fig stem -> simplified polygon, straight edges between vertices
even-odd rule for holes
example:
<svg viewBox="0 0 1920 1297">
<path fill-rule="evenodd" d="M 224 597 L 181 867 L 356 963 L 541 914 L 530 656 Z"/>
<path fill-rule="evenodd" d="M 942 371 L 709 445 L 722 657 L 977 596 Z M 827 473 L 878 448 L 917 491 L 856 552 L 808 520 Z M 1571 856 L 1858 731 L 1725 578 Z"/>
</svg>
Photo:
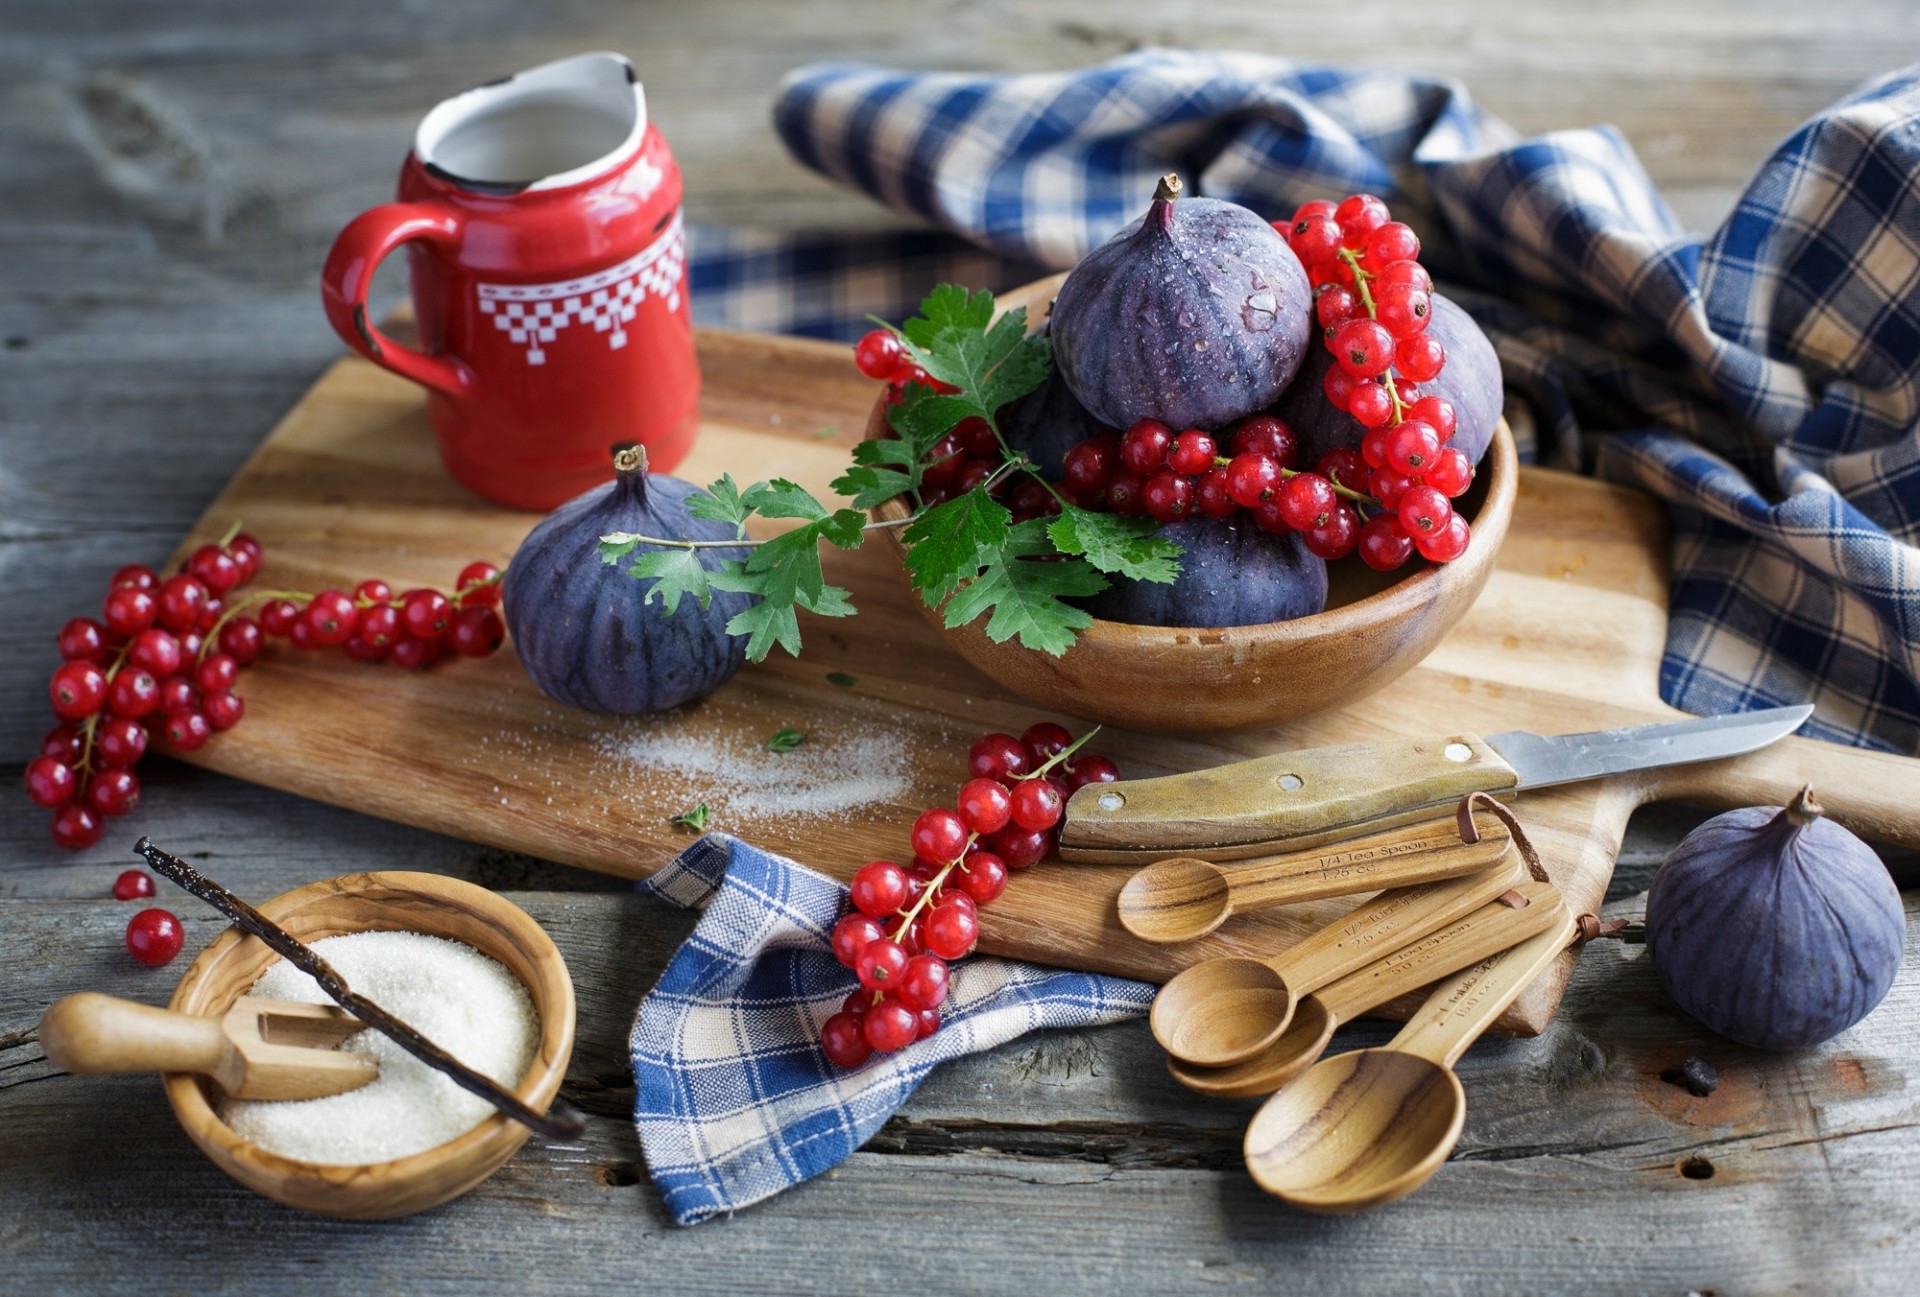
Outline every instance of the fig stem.
<svg viewBox="0 0 1920 1297">
<path fill-rule="evenodd" d="M 1814 799 L 1811 785 L 1807 783 L 1781 812 L 1795 828 L 1802 828 L 1824 815 L 1824 808 Z"/>
<path fill-rule="evenodd" d="M 619 474 L 626 475 L 638 472 L 643 473 L 647 471 L 648 457 L 644 446 L 636 443 L 620 447 L 615 452 L 613 458 L 614 466 Z"/>
<path fill-rule="evenodd" d="M 1154 196 L 1155 202 L 1173 202 L 1183 193 L 1183 184 L 1177 174 L 1170 173 L 1163 176 L 1158 183 Z"/>
</svg>

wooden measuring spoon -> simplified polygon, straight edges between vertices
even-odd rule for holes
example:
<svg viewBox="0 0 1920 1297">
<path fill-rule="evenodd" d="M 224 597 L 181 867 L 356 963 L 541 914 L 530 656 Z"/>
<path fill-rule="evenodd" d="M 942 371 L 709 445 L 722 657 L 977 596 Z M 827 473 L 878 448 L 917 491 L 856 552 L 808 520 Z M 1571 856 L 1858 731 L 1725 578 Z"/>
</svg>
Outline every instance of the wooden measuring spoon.
<svg viewBox="0 0 1920 1297">
<path fill-rule="evenodd" d="M 1250 1124 L 1243 1145 L 1249 1171 L 1264 1190 L 1294 1205 L 1321 1213 L 1353 1212 L 1399 1200 L 1423 1184 L 1449 1156 L 1464 1126 L 1465 1094 L 1451 1067 L 1463 1052 L 1566 947 L 1575 933 L 1576 918 L 1563 907 L 1554 927 L 1440 985 L 1419 1011 L 1386 1046 L 1351 1052 L 1320 1061 L 1266 1102 Z"/>
<path fill-rule="evenodd" d="M 1175 857 L 1148 866 L 1132 876 L 1117 899 L 1121 926 L 1144 940 L 1167 945 L 1195 940 L 1215 930 L 1233 914 L 1291 903 L 1457 877 L 1494 867 L 1507 849 L 1511 838 L 1505 826 L 1489 816 L 1477 843 L 1463 843 L 1454 817 L 1448 817 L 1337 844 L 1221 866 L 1197 858 Z"/>
<path fill-rule="evenodd" d="M 1162 986 L 1149 1013 L 1154 1038 L 1174 1057 L 1202 1066 L 1223 1066 L 1241 1061 L 1263 1050 L 1285 1031 L 1300 997 L 1368 964 L 1380 954 L 1419 939 L 1493 899 L 1525 878 L 1518 861 L 1510 856 L 1506 863 L 1477 875 L 1385 891 L 1278 955 L 1265 960 L 1243 957 L 1218 957 L 1192 965 Z"/>
<path fill-rule="evenodd" d="M 374 1058 L 333 1048 L 366 1026 L 336 1006 L 243 997 L 222 1017 L 199 1017 L 91 992 L 80 992 L 54 1002 L 39 1021 L 39 1040 L 48 1060 L 71 1074 L 96 1075 L 147 1072 L 181 1072 L 208 1075 L 231 1098 L 272 1100 L 307 1099 L 353 1090 L 375 1079 L 380 1069 Z"/>
<path fill-rule="evenodd" d="M 1527 880 L 1507 894 L 1449 925 L 1305 996 L 1286 1031 L 1264 1050 L 1239 1063 L 1219 1068 L 1196 1067 L 1170 1057 L 1168 1066 L 1174 1078 L 1193 1090 L 1216 1097 L 1258 1097 L 1282 1088 L 1316 1062 L 1337 1028 L 1403 994 L 1411 992 L 1518 944 L 1555 924 L 1564 901 L 1554 885 Z M 1514 900 L 1523 899 L 1528 903 L 1516 909 Z"/>
</svg>

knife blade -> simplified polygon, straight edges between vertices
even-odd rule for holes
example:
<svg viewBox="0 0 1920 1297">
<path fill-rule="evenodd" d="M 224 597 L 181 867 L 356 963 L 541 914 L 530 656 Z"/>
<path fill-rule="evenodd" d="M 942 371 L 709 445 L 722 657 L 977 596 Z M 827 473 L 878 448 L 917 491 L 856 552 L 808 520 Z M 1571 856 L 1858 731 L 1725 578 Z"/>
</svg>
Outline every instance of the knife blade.
<svg viewBox="0 0 1920 1297">
<path fill-rule="evenodd" d="M 1558 736 L 1511 731 L 1485 739 L 1468 732 L 1290 752 L 1179 775 L 1085 786 L 1070 797 L 1063 822 L 1059 853 L 1069 861 L 1133 863 L 1177 853 L 1213 860 L 1230 860 L 1310 847 L 1441 814 L 1470 792 L 1509 793 L 1670 765 L 1726 758 L 1760 749 L 1797 729 L 1813 711 L 1807 705 Z"/>
</svg>

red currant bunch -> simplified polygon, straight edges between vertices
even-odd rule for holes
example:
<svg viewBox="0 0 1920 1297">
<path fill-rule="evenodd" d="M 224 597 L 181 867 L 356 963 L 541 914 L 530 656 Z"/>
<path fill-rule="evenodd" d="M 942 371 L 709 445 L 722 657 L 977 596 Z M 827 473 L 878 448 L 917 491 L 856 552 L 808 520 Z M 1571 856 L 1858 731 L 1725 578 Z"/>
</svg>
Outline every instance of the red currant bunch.
<svg viewBox="0 0 1920 1297">
<path fill-rule="evenodd" d="M 888 404 L 898 404 L 904 399 L 907 386 L 918 383 L 937 392 L 950 393 L 960 390 L 931 377 L 899 335 L 888 329 L 876 328 L 863 335 L 854 346 L 855 367 L 866 377 L 889 384 Z"/>
<path fill-rule="evenodd" d="M 384 582 L 364 582 L 355 593 L 241 592 L 262 567 L 262 547 L 254 537 L 238 532 L 195 549 L 175 574 L 164 578 L 143 564 L 115 571 L 99 618 L 72 618 L 58 635 L 61 664 L 54 670 L 48 692 L 61 723 L 47 733 L 24 775 L 30 799 L 53 812 L 52 837 L 63 846 L 79 850 L 99 841 L 105 818 L 127 814 L 136 806 L 142 788 L 134 769 L 156 737 L 174 752 L 193 751 L 243 719 L 246 702 L 234 691 L 241 671 L 260 657 L 269 636 L 285 636 L 301 647 L 341 646 L 355 657 L 393 657 L 405 665 L 424 666 L 445 651 L 481 657 L 498 649 L 505 632 L 498 611 L 500 570 L 486 562 L 463 569 L 451 598 L 432 591 L 412 591 L 397 606 Z M 416 630 L 414 598 L 425 608 Z"/>
<path fill-rule="evenodd" d="M 849 888 L 850 909 L 832 930 L 835 958 L 855 972 L 860 984 L 822 1027 L 822 1047 L 836 1066 L 861 1066 L 874 1052 L 893 1052 L 938 1030 L 950 976 L 949 963 L 970 953 L 978 936 L 978 910 L 1004 893 L 1010 873 L 1036 864 L 1054 848 L 1066 800 L 1078 787 L 1118 779 L 1118 769 L 1109 758 L 1078 752 L 1092 731 L 1077 742 L 1058 724 L 1042 721 L 1020 736 L 992 733 L 974 743 L 969 754 L 969 781 L 959 789 L 954 806 L 925 810 L 909 832 L 914 864 L 907 867 L 885 860 L 871 861 L 855 873 Z"/>
</svg>

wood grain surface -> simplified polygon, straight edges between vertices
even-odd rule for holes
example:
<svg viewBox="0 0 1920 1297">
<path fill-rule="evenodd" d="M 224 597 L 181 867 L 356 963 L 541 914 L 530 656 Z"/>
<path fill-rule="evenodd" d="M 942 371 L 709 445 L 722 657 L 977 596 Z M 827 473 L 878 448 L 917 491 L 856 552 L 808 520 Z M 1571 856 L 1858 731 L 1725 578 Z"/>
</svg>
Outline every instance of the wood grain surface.
<svg viewBox="0 0 1920 1297">
<path fill-rule="evenodd" d="M 936 1071 L 868 1149 L 812 1186 L 693 1232 L 671 1228 L 637 1161 L 623 1043 L 635 1004 L 694 920 L 638 901 L 620 880 L 341 809 L 152 758 L 136 823 L 77 858 L 47 842 L 44 817 L 11 802 L 0 827 L 0 1292 L 101 1291 L 135 1273 L 159 1291 L 597 1292 L 634 1278 L 664 1292 L 889 1290 L 909 1263 L 929 1289 L 985 1292 L 1250 1291 L 1907 1292 L 1920 1249 L 1911 1173 L 1920 1158 L 1918 953 L 1880 1011 L 1828 1048 L 1766 1057 L 1718 1042 L 1668 1006 L 1638 948 L 1594 946 L 1581 958 L 1559 1016 L 1538 1041 L 1482 1041 L 1461 1064 L 1471 1106 L 1460 1148 L 1426 1191 L 1386 1211 L 1342 1222 L 1290 1215 L 1256 1190 L 1237 1161 L 1250 1103 L 1201 1102 L 1171 1082 L 1143 1024 L 1026 1039 Z M 993 0 L 853 6 L 842 0 L 337 1 L 326 5 L 78 0 L 6 7 L 0 55 L 0 583 L 21 615 L 0 618 L 0 782 L 13 783 L 49 721 L 43 691 L 58 622 L 91 611 L 115 566 L 159 561 L 340 348 L 318 311 L 316 273 L 334 234 L 355 213 L 390 197 L 401 151 L 427 105 L 470 84 L 582 48 L 632 53 L 689 180 L 690 220 L 786 229 L 891 224 L 894 218 L 788 162 L 766 124 L 779 74 L 814 58 L 855 58 L 919 67 L 1058 69 L 1147 44 L 1209 45 L 1454 75 L 1524 132 L 1614 122 L 1685 223 L 1715 223 L 1768 150 L 1811 112 L 1920 53 L 1911 0 L 1862 0 L 1842 12 L 1787 0 L 1372 0 L 1356 8 L 1218 0 Z M 529 1148 L 460 1202 L 398 1224 L 331 1222 L 297 1216 L 233 1184 L 190 1146 L 151 1081 L 54 1078 L 31 1035 L 40 1011 L 62 993 L 92 988 L 163 1003 L 174 977 L 131 965 L 120 942 L 129 908 L 104 899 L 138 832 L 193 852 L 196 864 L 254 900 L 351 869 L 432 869 L 506 891 L 546 926 L 581 979 L 580 1039 L 564 1091 L 592 1110 L 588 1138 L 565 1148 Z M 1632 814 L 1608 913 L 1632 916 L 1651 869 L 1702 812 L 1661 804 Z M 938 1257 L 903 1261 L 898 1236 L 869 1226 L 876 1208 L 923 1223 Z M 1719 1066 L 1721 1088 L 1700 1099 L 1657 1078 L 1690 1053 Z M 191 952 L 220 930 L 217 916 L 179 904 Z M 1889 856 L 1904 887 L 1920 885 L 1913 856 Z M 1391 1030 L 1362 1024 L 1341 1038 L 1379 1044 Z M 404 292 L 391 272 L 375 294 L 382 311 Z M 1743 787 L 1736 771 L 1700 774 L 1721 790 Z"/>
</svg>

